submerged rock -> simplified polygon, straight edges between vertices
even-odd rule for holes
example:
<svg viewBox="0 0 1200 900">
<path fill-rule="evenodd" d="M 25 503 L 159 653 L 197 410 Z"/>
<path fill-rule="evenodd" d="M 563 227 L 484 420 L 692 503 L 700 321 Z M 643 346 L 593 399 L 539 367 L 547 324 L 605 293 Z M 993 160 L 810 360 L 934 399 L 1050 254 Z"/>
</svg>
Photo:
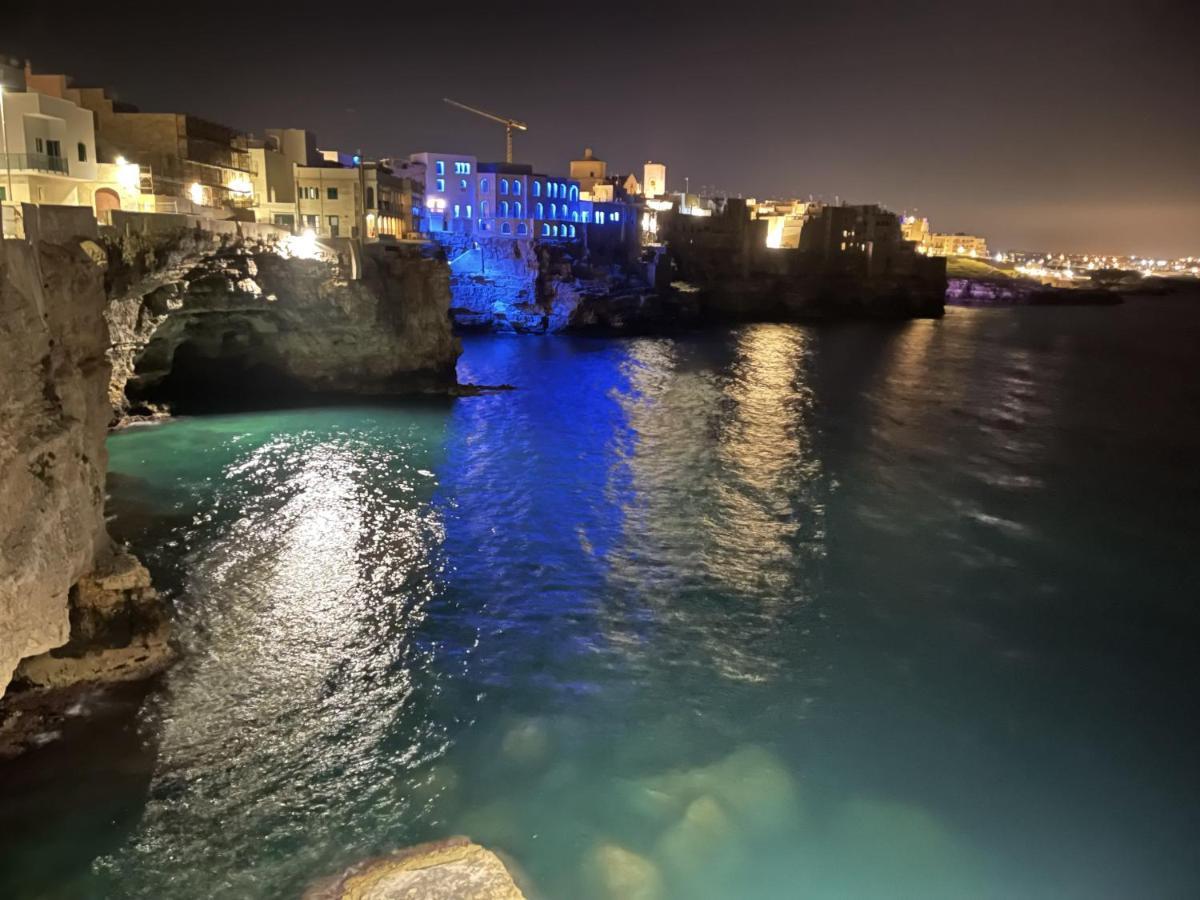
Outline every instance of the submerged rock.
<svg viewBox="0 0 1200 900">
<path fill-rule="evenodd" d="M 634 852 L 612 843 L 602 843 L 593 848 L 584 861 L 586 883 L 596 886 L 599 890 L 599 896 L 608 900 L 661 900 L 665 895 L 665 887 L 658 869 L 653 862 Z"/>
<path fill-rule="evenodd" d="M 798 820 L 802 812 L 798 789 L 794 779 L 777 757 L 761 747 L 747 744 L 716 763 L 691 769 L 671 772 L 641 780 L 627 794 L 653 817 L 682 816 L 693 802 L 705 796 L 718 800 L 738 825 L 751 831 L 771 831 Z"/>
<path fill-rule="evenodd" d="M 341 874 L 314 884 L 303 894 L 304 900 L 525 900 L 523 894 L 502 860 L 494 853 L 462 837 L 451 838 L 419 845 L 356 864 Z"/>
<path fill-rule="evenodd" d="M 552 742 L 548 727 L 542 719 L 530 718 L 515 724 L 505 734 L 501 742 L 501 753 L 506 760 L 524 768 L 538 768 L 545 765 L 550 758 Z"/>
</svg>

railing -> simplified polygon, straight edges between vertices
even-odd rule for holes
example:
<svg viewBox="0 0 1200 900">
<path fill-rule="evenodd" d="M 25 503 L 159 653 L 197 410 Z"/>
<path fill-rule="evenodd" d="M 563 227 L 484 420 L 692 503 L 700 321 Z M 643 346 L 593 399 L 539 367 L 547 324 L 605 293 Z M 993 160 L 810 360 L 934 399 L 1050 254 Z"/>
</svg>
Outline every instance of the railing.
<svg viewBox="0 0 1200 900">
<path fill-rule="evenodd" d="M 62 174 L 69 174 L 67 159 L 42 153 L 22 154 L 11 153 L 7 154 L 0 153 L 0 168 L 8 168 L 14 170 L 37 171 L 50 172 Z"/>
</svg>

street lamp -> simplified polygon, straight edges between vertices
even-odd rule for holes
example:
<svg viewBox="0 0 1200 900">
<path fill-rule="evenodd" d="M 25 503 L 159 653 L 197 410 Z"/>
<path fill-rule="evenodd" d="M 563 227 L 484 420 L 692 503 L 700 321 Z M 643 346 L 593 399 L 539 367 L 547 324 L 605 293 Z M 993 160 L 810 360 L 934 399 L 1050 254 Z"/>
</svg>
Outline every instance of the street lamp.
<svg viewBox="0 0 1200 900">
<path fill-rule="evenodd" d="M 10 203 L 14 202 L 12 185 L 11 168 L 4 109 L 5 91 L 4 86 L 0 83 L 0 133 L 3 139 L 3 152 L 5 161 L 6 179 L 6 187 L 5 202 Z M 4 226 L 3 205 L 0 203 L 0 238 L 4 233 Z"/>
</svg>

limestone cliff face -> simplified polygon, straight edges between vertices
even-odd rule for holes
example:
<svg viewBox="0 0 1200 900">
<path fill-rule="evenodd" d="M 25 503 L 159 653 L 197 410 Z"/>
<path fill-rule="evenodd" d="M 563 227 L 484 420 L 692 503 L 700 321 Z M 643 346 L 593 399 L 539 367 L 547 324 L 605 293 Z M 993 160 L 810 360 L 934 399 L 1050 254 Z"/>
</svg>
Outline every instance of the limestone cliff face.
<svg viewBox="0 0 1200 900">
<path fill-rule="evenodd" d="M 139 405 L 159 403 L 195 404 L 219 408 L 257 388 L 265 401 L 288 394 L 381 394 L 444 390 L 455 385 L 455 364 L 462 347 L 451 332 L 449 274 L 447 266 L 414 248 L 371 246 L 363 257 L 347 243 L 314 259 L 295 258 L 282 249 L 255 241 L 229 240 L 193 256 L 182 235 L 165 237 L 131 255 L 127 247 L 112 247 L 109 280 L 112 299 L 107 316 L 113 335 L 113 378 L 110 395 L 117 412 L 138 411 Z"/>
<path fill-rule="evenodd" d="M 109 420 L 107 334 L 103 314 L 107 300 L 98 268 L 79 245 L 32 244 L 9 240 L 0 242 L 0 580 L 0 693 L 6 687 L 19 660 L 64 644 L 69 637 L 69 591 L 109 547 L 103 517 L 106 427 Z"/>
<path fill-rule="evenodd" d="M 83 682 L 140 677 L 159 669 L 169 657 L 166 620 L 145 568 L 109 540 L 104 522 L 107 427 L 138 404 L 200 398 L 218 407 L 259 387 L 268 401 L 284 389 L 306 393 L 377 394 L 454 388 L 459 343 L 450 330 L 448 266 L 410 247 L 370 247 L 365 255 L 347 242 L 317 249 L 319 258 L 300 258 L 283 242 L 183 229 L 164 234 L 99 237 L 94 220 L 67 208 L 26 208 L 27 241 L 0 241 L 0 696 L 12 682 L 26 688 L 59 688 Z M 0 748 L 21 741 L 8 726 L 23 713 L 0 708 Z"/>
<path fill-rule="evenodd" d="M 577 255 L 579 249 L 529 238 L 478 238 L 445 243 L 451 268 L 452 312 L 454 322 L 460 329 L 514 333 L 545 334 L 593 330 L 611 332 L 641 331 L 659 308 L 652 289 L 637 266 L 589 263 Z"/>
</svg>

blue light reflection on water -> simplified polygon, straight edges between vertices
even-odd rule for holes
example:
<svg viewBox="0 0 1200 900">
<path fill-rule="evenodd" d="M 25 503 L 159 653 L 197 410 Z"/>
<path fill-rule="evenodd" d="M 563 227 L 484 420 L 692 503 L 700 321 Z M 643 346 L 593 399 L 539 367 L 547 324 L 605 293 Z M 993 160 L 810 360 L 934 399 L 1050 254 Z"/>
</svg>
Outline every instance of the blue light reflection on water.
<svg viewBox="0 0 1200 900">
<path fill-rule="evenodd" d="M 1193 460 L 1200 438 L 1193 387 L 1177 375 L 1200 319 L 1176 309 L 1168 337 L 1153 316 L 1106 310 L 958 312 L 939 323 L 819 329 L 764 325 L 677 340 L 469 339 L 460 377 L 519 389 L 446 403 L 191 419 L 112 439 L 116 520 L 171 593 L 185 655 L 144 717 L 152 754 L 146 800 L 126 839 L 59 894 L 280 896 L 358 857 L 447 833 L 464 832 L 507 852 L 547 896 L 783 897 L 788 896 L 1111 896 L 1188 894 L 1197 884 L 1195 635 L 1197 570 L 1187 535 L 1200 493 Z"/>
</svg>

